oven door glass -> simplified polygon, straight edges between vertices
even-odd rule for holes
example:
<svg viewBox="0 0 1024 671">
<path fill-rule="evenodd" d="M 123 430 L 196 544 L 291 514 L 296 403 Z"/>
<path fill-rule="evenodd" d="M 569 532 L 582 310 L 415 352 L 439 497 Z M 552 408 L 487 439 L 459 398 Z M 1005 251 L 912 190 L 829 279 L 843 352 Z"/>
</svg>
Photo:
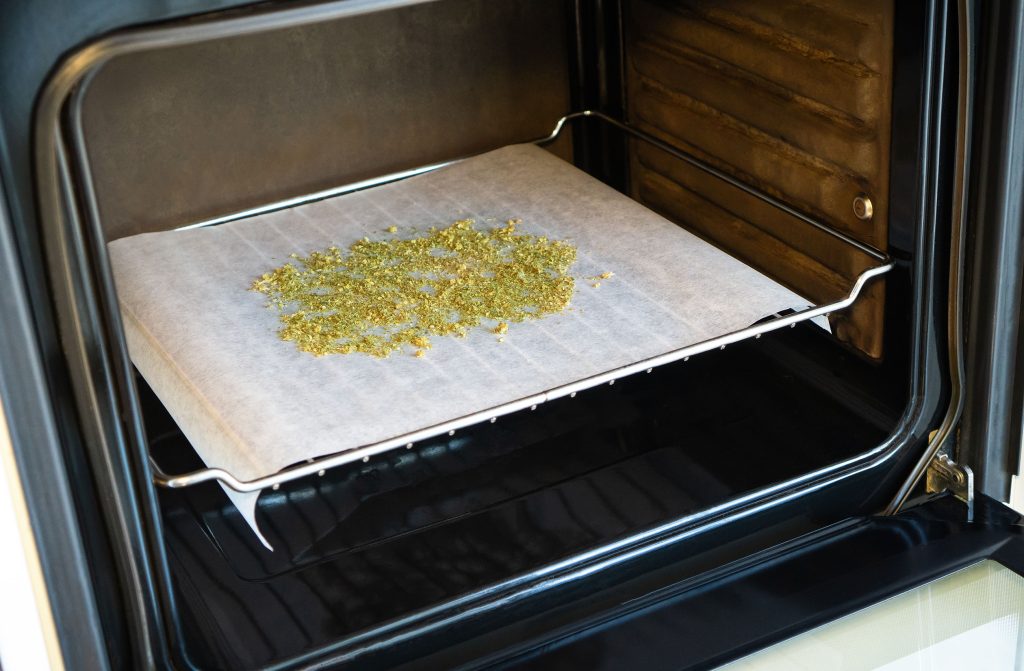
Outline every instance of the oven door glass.
<svg viewBox="0 0 1024 671">
<path fill-rule="evenodd" d="M 750 671 L 830 669 L 903 671 L 947 668 L 1009 670 L 1024 668 L 1024 578 L 996 561 L 984 560 L 973 565 L 721 667 L 730 671 Z"/>
</svg>

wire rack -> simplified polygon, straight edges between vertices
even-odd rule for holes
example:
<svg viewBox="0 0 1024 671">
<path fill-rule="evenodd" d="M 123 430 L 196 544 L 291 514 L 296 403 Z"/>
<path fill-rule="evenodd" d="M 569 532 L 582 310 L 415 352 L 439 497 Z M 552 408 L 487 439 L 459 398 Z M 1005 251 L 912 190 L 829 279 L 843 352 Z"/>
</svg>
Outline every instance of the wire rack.
<svg viewBox="0 0 1024 671">
<path fill-rule="evenodd" d="M 367 462 L 373 456 L 392 450 L 412 447 L 415 443 L 484 422 L 496 422 L 498 417 L 529 409 L 558 398 L 573 397 L 579 392 L 638 373 L 651 372 L 654 368 L 750 339 L 849 308 L 857 299 L 868 282 L 892 270 L 893 264 L 883 251 L 853 238 L 720 170 L 683 150 L 628 124 L 599 112 L 587 110 L 573 113 L 559 119 L 550 134 L 533 141 L 539 146 L 555 141 L 570 123 L 585 119 L 595 120 L 620 130 L 630 137 L 649 144 L 813 227 L 856 249 L 877 263 L 862 271 L 845 297 L 834 302 L 804 309 L 623 366 L 536 394 L 456 418 L 382 441 L 307 461 L 267 476 L 249 480 L 240 480 L 224 469 L 208 468 L 177 475 L 166 474 L 150 456 L 154 482 L 162 487 L 181 488 L 215 480 L 238 492 L 257 492 L 267 488 L 278 489 L 282 484 L 305 477 L 325 474 L 328 469 L 359 461 Z M 381 185 L 439 169 L 463 159 L 455 159 L 390 174 L 250 209 L 183 227 L 179 230 L 215 225 L 287 208 Z"/>
</svg>

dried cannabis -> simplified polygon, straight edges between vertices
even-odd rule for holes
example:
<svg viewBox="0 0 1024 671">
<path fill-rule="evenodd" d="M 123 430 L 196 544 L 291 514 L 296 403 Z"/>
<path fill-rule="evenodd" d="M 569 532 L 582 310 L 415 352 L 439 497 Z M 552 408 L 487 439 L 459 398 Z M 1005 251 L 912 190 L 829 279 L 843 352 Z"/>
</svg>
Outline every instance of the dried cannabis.
<svg viewBox="0 0 1024 671">
<path fill-rule="evenodd" d="M 576 248 L 567 242 L 515 231 L 520 221 L 512 218 L 503 226 L 484 231 L 476 229 L 474 220 L 464 219 L 444 228 L 433 228 L 412 238 L 376 241 L 365 238 L 351 245 L 347 253 L 334 246 L 305 256 L 291 255 L 296 263 L 287 263 L 255 280 L 251 288 L 270 297 L 270 306 L 281 310 L 279 337 L 314 355 L 363 353 L 382 358 L 409 345 L 417 357 L 423 357 L 434 336 L 463 336 L 487 319 L 498 323 L 489 330 L 503 337 L 510 323 L 539 318 L 566 309 L 573 294 L 575 281 L 567 272 L 576 259 Z"/>
</svg>

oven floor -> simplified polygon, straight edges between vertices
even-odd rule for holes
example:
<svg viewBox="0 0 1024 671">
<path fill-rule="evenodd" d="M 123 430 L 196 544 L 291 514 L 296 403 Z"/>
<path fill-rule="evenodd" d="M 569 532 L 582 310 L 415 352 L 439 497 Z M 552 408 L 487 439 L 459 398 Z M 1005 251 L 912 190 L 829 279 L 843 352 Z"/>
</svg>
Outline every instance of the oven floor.
<svg viewBox="0 0 1024 671">
<path fill-rule="evenodd" d="M 795 376 L 791 360 L 773 355 L 816 340 L 813 325 L 665 367 L 565 399 L 372 460 L 287 485 L 260 498 L 260 526 L 276 550 L 265 550 L 216 484 L 160 493 L 169 557 L 192 662 L 200 666 L 252 668 L 297 655 L 399 617 L 748 492 L 848 458 L 878 444 L 896 422 L 896 412 L 878 399 L 849 397 L 839 369 Z M 143 384 L 143 399 L 153 455 L 171 473 L 201 466 L 191 448 Z"/>
</svg>

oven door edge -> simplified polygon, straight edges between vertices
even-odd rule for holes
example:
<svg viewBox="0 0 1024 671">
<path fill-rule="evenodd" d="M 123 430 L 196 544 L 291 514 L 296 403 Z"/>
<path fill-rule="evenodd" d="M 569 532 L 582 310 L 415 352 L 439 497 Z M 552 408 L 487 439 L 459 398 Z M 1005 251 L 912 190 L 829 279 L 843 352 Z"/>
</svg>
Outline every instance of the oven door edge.
<svg viewBox="0 0 1024 671">
<path fill-rule="evenodd" d="M 719 568 L 709 576 L 673 581 L 669 576 L 660 587 L 621 585 L 589 601 L 581 619 L 562 625 L 542 617 L 493 634 L 489 639 L 470 642 L 409 664 L 410 668 L 500 668 L 505 669 L 590 668 L 699 669 L 716 667 L 988 559 L 1024 577 L 1024 539 L 1020 515 L 984 495 L 979 495 L 976 523 L 964 523 L 962 504 L 944 494 L 898 514 L 849 520 L 817 533 Z"/>
</svg>

